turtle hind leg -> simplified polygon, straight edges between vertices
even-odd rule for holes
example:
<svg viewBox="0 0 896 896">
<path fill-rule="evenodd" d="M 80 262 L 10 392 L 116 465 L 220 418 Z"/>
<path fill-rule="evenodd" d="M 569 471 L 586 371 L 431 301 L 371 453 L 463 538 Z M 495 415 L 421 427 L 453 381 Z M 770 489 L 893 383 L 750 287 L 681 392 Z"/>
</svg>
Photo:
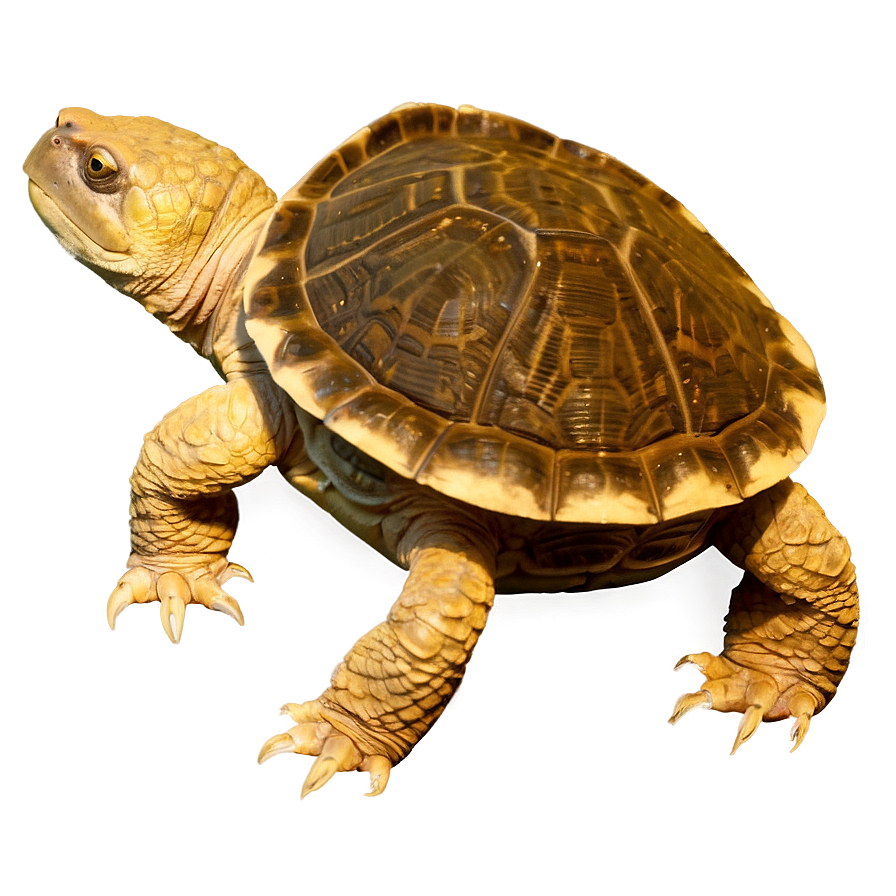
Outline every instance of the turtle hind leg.
<svg viewBox="0 0 896 896">
<path fill-rule="evenodd" d="M 734 590 L 726 622 L 724 648 L 719 657 L 708 653 L 686 655 L 677 666 L 694 663 L 707 678 L 700 691 L 681 696 L 669 721 L 673 722 L 697 706 L 743 714 L 732 752 L 736 751 L 756 730 L 761 722 L 794 717 L 792 737 L 797 748 L 805 737 L 811 718 L 831 701 L 846 670 L 855 641 L 858 622 L 858 592 L 848 544 L 803 487 L 787 480 L 745 502 L 720 528 L 715 542 L 721 551 L 746 572 L 742 581 Z"/>
<path fill-rule="evenodd" d="M 812 672 L 821 669 L 821 663 L 810 658 L 812 653 L 820 654 L 812 642 L 816 635 L 799 632 L 803 620 L 780 610 L 780 597 L 748 573 L 732 594 L 732 610 L 726 630 L 725 648 L 719 657 L 707 652 L 686 655 L 676 665 L 676 670 L 690 664 L 697 667 L 706 679 L 700 691 L 683 695 L 677 702 L 669 721 L 674 724 L 687 712 L 700 706 L 724 712 L 743 713 L 732 750 L 732 754 L 755 732 L 762 721 L 773 721 L 791 717 L 796 720 L 791 734 L 797 748 L 805 736 L 811 719 L 833 695 L 836 689 L 825 675 Z M 828 663 L 827 673 L 832 678 L 845 668 L 836 658 L 819 656 L 819 660 Z M 735 605 L 749 620 L 742 629 L 731 626 Z"/>
</svg>

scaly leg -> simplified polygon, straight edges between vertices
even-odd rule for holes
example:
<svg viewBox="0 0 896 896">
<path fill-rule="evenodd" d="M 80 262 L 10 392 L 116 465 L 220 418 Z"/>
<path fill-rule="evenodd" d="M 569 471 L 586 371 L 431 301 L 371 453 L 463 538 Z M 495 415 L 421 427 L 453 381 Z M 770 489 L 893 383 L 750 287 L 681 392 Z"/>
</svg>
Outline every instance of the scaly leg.
<svg viewBox="0 0 896 896">
<path fill-rule="evenodd" d="M 681 696 L 669 721 L 673 723 L 696 706 L 743 713 L 732 753 L 754 733 L 760 722 L 793 717 L 795 721 L 791 735 L 795 750 L 803 741 L 811 719 L 831 701 L 846 670 L 858 629 L 858 592 L 848 544 L 802 486 L 787 480 L 745 502 L 740 510 L 720 528 L 716 546 L 746 572 L 740 585 L 734 589 L 725 630 L 724 648 L 720 656 L 704 653 L 685 656 L 678 664 L 694 663 L 708 678 L 700 692 Z"/>
<path fill-rule="evenodd" d="M 249 576 L 245 569 L 226 560 L 238 522 L 237 501 L 232 489 L 252 479 L 283 456 L 294 435 L 292 419 L 281 404 L 275 387 L 266 377 L 244 377 L 219 385 L 185 402 L 167 415 L 147 437 L 131 479 L 132 494 L 130 516 L 132 553 L 125 573 L 110 596 L 107 608 L 108 624 L 114 629 L 115 619 L 128 604 L 160 600 L 162 626 L 173 643 L 181 639 L 186 604 L 195 603 L 226 613 L 243 625 L 242 613 L 236 601 L 220 587 L 233 575 Z"/>
<path fill-rule="evenodd" d="M 259 754 L 259 764 L 276 753 L 291 752 L 317 756 L 303 785 L 302 796 L 323 786 L 337 771 L 360 770 L 371 773 L 371 796 L 383 793 L 391 768 L 403 759 L 436 721 L 458 687 L 494 599 L 493 564 L 486 550 L 466 537 L 441 531 L 419 542 L 409 555 L 409 576 L 387 619 L 360 639 L 333 673 L 330 686 L 318 699 L 301 704 L 287 704 L 282 710 L 297 723 L 289 732 L 269 738 Z"/>
</svg>

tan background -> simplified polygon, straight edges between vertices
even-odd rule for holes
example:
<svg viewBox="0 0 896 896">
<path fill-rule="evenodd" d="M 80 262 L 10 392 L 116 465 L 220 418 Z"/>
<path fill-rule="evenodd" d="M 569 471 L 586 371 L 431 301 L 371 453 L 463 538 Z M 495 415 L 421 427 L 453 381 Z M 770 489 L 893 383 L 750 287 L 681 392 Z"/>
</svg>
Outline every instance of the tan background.
<svg viewBox="0 0 896 896">
<path fill-rule="evenodd" d="M 213 13 L 179 2 L 137 6 L 70 4 L 62 12 L 18 5 L 5 15 L 3 177 L 4 323 L 2 719 L 0 778 L 4 848 L 0 889 L 17 895 L 87 888 L 93 893 L 455 892 L 764 893 L 882 893 L 892 841 L 893 770 L 893 446 L 892 53 L 880 4 L 552 3 L 537 7 L 460 1 L 447 5 L 370 2 L 362 13 L 338 4 L 267 4 Z M 244 630 L 223 615 L 189 610 L 182 645 L 167 643 L 154 605 L 129 609 L 113 635 L 105 625 L 105 603 L 127 556 L 127 480 L 143 434 L 174 404 L 216 382 L 212 369 L 141 310 L 64 256 L 29 207 L 20 162 L 63 104 L 166 118 L 232 147 L 280 193 L 356 127 L 409 99 L 501 110 L 618 156 L 686 203 L 813 346 L 828 391 L 829 411 L 815 451 L 798 475 L 853 544 L 863 602 L 859 644 L 839 695 L 792 757 L 786 723 L 766 725 L 731 759 L 736 717 L 697 712 L 673 729 L 665 723 L 677 696 L 702 681 L 696 671 L 671 672 L 682 653 L 720 648 L 722 620 L 738 573 L 713 551 L 654 584 L 594 595 L 500 597 L 459 694 L 433 732 L 395 772 L 384 798 L 364 800 L 365 775 L 342 775 L 300 805 L 297 797 L 310 760 L 286 756 L 256 768 L 260 743 L 283 726 L 278 706 L 314 697 L 354 639 L 384 616 L 403 576 L 269 472 L 241 492 L 242 524 L 231 558 L 252 570 L 258 584 L 231 582 L 247 618 Z"/>
</svg>

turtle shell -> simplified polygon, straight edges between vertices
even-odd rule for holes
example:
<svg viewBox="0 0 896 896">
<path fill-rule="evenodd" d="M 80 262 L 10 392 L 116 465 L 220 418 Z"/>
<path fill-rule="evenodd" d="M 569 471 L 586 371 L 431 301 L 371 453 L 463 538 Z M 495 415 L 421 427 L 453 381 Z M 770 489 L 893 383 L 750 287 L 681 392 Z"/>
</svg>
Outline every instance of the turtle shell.
<svg viewBox="0 0 896 896">
<path fill-rule="evenodd" d="M 542 520 L 642 525 L 736 503 L 790 475 L 809 451 L 824 413 L 824 393 L 810 348 L 691 213 L 656 185 L 610 156 L 506 116 L 466 107 L 403 105 L 346 140 L 282 198 L 274 211 L 245 277 L 246 324 L 277 381 L 305 412 L 395 472 L 455 498 L 498 512 Z"/>
</svg>

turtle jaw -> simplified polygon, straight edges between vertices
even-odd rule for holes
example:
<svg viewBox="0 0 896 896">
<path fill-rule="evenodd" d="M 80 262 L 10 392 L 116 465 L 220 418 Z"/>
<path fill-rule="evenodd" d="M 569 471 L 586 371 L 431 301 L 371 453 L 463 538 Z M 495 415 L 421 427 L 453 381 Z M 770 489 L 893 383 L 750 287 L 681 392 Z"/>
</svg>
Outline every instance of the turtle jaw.
<svg viewBox="0 0 896 896">
<path fill-rule="evenodd" d="M 128 253 L 105 248 L 90 237 L 76 224 L 38 183 L 29 177 L 28 187 L 30 200 L 37 214 L 67 252 L 79 261 L 92 268 L 130 277 L 139 276 L 141 270 L 135 261 Z"/>
</svg>

